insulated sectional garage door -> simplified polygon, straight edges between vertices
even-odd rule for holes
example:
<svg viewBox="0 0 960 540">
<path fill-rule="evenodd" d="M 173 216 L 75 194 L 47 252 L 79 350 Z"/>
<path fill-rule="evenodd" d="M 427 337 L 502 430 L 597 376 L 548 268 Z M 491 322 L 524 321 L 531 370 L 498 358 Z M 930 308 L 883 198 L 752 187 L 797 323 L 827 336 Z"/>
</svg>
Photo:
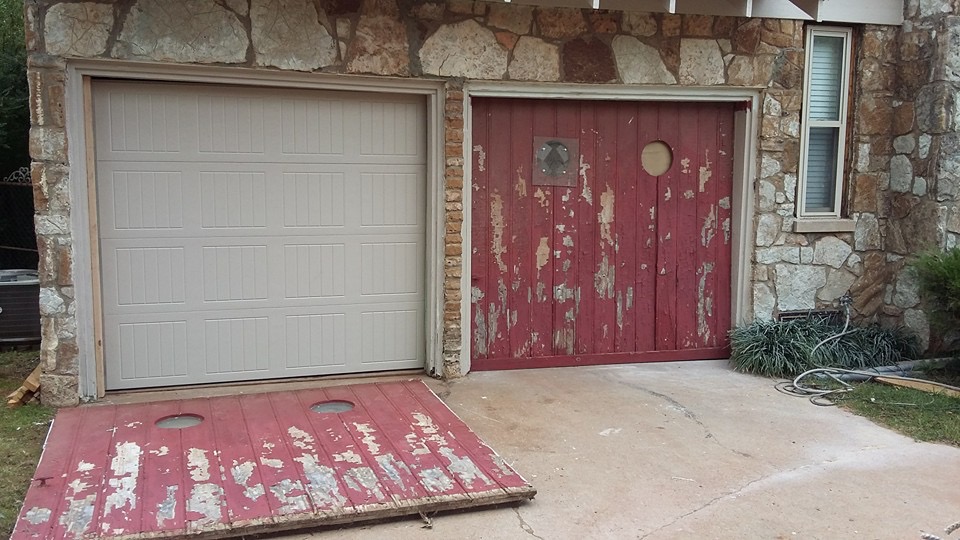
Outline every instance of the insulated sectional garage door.
<svg viewBox="0 0 960 540">
<path fill-rule="evenodd" d="M 425 106 L 422 97 L 192 85 L 103 82 L 94 83 L 94 128 L 106 387 L 116 389 L 416 368 L 424 363 L 424 289 L 426 165 Z"/>
</svg>

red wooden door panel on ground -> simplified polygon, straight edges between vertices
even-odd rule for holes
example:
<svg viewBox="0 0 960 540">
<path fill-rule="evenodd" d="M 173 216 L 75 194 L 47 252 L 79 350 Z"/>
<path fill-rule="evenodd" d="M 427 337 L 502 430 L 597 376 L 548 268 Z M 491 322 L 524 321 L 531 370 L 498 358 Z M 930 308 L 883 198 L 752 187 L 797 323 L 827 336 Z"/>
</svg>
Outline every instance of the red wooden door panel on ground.
<svg viewBox="0 0 960 540">
<path fill-rule="evenodd" d="M 731 318 L 731 222 L 733 103 L 630 102 L 477 98 L 473 99 L 471 335 L 473 370 L 648 361 L 725 358 Z M 644 147 L 660 140 L 673 152 L 665 173 L 652 177 L 641 164 Z M 544 159 L 549 149 L 539 152 L 544 137 L 564 142 L 567 152 Z"/>
</svg>

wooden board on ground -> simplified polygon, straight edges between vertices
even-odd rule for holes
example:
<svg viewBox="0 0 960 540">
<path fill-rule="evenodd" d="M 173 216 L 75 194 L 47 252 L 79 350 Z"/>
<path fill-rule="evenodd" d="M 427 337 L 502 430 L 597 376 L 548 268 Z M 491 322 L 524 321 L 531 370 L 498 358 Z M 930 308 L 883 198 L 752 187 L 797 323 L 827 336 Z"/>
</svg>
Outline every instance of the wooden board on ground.
<svg viewBox="0 0 960 540">
<path fill-rule="evenodd" d="M 927 392 L 943 394 L 951 397 L 960 398 L 960 388 L 955 387 L 936 382 L 905 378 L 877 376 L 872 380 L 890 385 L 910 388 Z"/>
<path fill-rule="evenodd" d="M 220 538 L 356 522 L 513 502 L 533 498 L 537 491 L 485 443 L 419 380 L 362 384 L 280 393 L 258 394 L 125 405 L 94 405 L 65 409 L 58 413 L 13 534 L 14 539 L 41 538 L 62 539 Z M 185 427 L 186 414 L 202 419 L 199 424 Z M 164 428 L 159 421 L 175 417 L 177 427 Z"/>
</svg>

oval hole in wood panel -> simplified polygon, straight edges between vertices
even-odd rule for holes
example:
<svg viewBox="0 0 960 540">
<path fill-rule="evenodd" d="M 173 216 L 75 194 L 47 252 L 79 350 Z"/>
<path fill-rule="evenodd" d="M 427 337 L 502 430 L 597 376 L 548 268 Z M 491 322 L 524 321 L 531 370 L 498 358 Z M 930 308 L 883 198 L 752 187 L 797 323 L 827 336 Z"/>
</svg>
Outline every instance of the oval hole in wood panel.
<svg viewBox="0 0 960 540">
<path fill-rule="evenodd" d="M 156 426 L 160 428 L 175 429 L 182 429 L 192 427 L 200 424 L 205 419 L 201 416 L 193 414 L 181 414 L 162 418 L 156 421 Z"/>
<path fill-rule="evenodd" d="M 354 409 L 354 404 L 348 401 L 336 400 L 320 402 L 314 404 L 309 408 L 316 413 L 339 413 L 348 411 Z"/>
<path fill-rule="evenodd" d="M 643 149 L 641 155 L 641 161 L 643 169 L 651 176 L 659 176 L 665 173 L 672 166 L 673 160 L 672 150 L 665 142 L 659 140 L 648 143 Z"/>
</svg>

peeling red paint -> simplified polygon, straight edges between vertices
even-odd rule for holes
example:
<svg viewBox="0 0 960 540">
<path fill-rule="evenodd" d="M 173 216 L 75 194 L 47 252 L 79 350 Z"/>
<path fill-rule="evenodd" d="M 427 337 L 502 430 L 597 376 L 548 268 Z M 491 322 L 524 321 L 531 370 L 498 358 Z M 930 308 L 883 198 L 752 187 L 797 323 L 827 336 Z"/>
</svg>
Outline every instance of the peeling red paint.
<svg viewBox="0 0 960 540">
<path fill-rule="evenodd" d="M 59 411 L 12 539 L 55 539 L 166 538 L 239 536 L 488 504 L 497 504 L 533 497 L 535 490 L 470 430 L 419 380 L 258 394 L 118 406 L 78 407 Z M 200 425 L 178 430 L 156 428 L 154 420 L 183 413 L 197 414 L 205 419 Z M 337 414 L 312 412 L 310 405 L 331 400 L 353 402 L 354 409 Z M 133 416 L 143 422 L 122 421 Z"/>
<path fill-rule="evenodd" d="M 733 104 L 636 103 L 478 98 L 474 100 L 473 141 L 485 150 L 485 166 L 481 169 L 477 152 L 474 156 L 473 244 L 490 247 L 472 253 L 474 317 L 470 328 L 475 369 L 553 365 L 664 358 L 672 351 L 683 358 L 710 358 L 724 355 L 730 320 L 730 261 Z M 579 138 L 580 154 L 570 161 L 577 169 L 578 187 L 520 189 L 521 169 L 533 162 L 533 137 Z M 639 152 L 650 141 L 664 141 L 678 158 L 665 174 L 651 178 L 641 167 Z M 499 294 L 501 280 L 512 285 L 506 295 Z M 491 326 L 491 317 L 502 318 L 507 322 Z"/>
</svg>

